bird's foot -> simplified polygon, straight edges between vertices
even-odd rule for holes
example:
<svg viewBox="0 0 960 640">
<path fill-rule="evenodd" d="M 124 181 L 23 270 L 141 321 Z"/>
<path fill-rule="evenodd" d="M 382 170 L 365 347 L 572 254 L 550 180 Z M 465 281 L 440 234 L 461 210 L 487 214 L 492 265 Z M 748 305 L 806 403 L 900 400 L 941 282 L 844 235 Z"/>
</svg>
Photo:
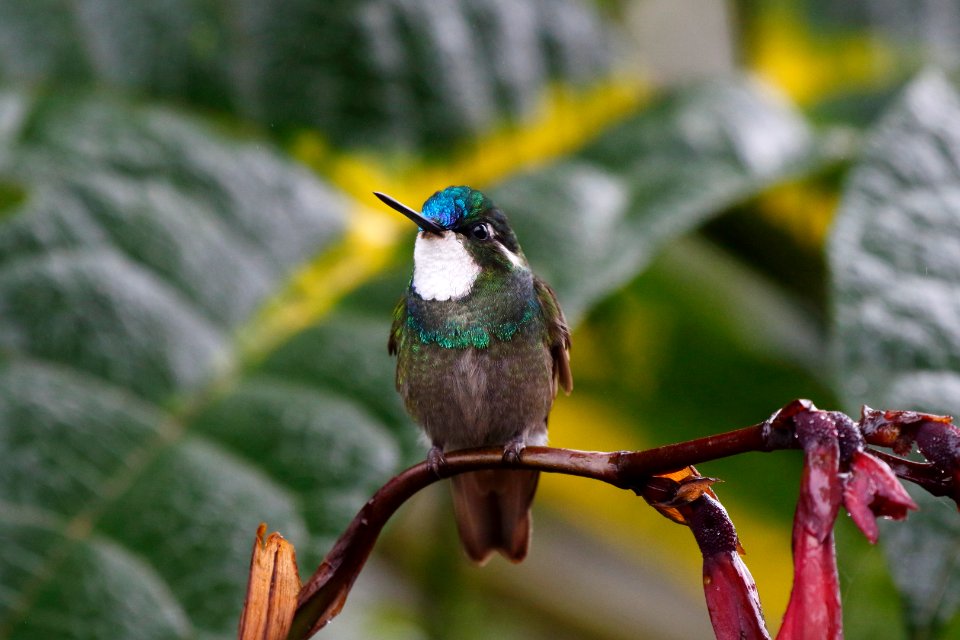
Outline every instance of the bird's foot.
<svg viewBox="0 0 960 640">
<path fill-rule="evenodd" d="M 433 445 L 429 451 L 427 457 L 427 463 L 431 471 L 437 476 L 441 478 L 445 478 L 445 471 L 447 466 L 447 462 L 444 455 L 442 447 L 438 445 Z"/>
<path fill-rule="evenodd" d="M 511 464 L 517 464 L 520 460 L 520 455 L 526 446 L 523 437 L 516 437 L 506 443 L 503 449 L 503 454 L 502 458 L 504 462 Z"/>
</svg>

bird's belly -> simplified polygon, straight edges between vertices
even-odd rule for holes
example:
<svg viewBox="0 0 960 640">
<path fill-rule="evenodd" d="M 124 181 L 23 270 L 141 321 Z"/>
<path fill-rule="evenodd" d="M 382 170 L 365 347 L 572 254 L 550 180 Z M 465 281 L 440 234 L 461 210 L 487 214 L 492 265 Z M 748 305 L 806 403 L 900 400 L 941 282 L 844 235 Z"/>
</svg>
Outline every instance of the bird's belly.
<svg viewBox="0 0 960 640">
<path fill-rule="evenodd" d="M 553 401 L 552 384 L 552 359 L 542 342 L 522 339 L 506 342 L 494 341 L 486 348 L 449 349 L 434 345 L 420 345 L 400 355 L 405 362 L 398 363 L 407 371 L 401 390 L 408 409 L 433 443 L 441 445 L 446 450 L 482 446 L 500 446 L 520 436 L 529 444 L 544 444 L 546 437 L 546 419 Z"/>
</svg>

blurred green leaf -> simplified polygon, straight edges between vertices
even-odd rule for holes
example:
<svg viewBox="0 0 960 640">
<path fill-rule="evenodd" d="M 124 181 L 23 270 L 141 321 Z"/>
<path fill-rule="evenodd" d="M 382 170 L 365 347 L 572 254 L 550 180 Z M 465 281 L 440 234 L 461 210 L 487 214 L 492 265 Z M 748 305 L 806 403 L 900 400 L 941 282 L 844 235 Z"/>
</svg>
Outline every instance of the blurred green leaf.
<svg viewBox="0 0 960 640">
<path fill-rule="evenodd" d="M 101 637 L 105 627 L 136 624 L 137 637 L 222 636 L 235 626 L 252 534 L 262 519 L 296 543 L 307 568 L 375 487 L 419 452 L 393 386 L 393 363 L 384 350 L 391 309 L 409 269 L 408 258 L 348 297 L 318 324 L 251 358 L 237 338 L 262 303 L 288 281 L 292 269 L 339 239 L 349 201 L 256 141 L 237 142 L 173 111 L 87 96 L 9 93 L 0 94 L 0 179 L 23 190 L 0 220 L 0 343 L 5 357 L 0 372 L 0 453 L 9 463 L 0 468 L 0 490 L 7 544 L 0 552 L 0 635 L 18 637 Z M 700 88 L 668 100 L 600 139 L 577 158 L 513 180 L 494 192 L 514 218 L 536 266 L 557 283 L 561 298 L 575 316 L 640 271 L 656 247 L 738 198 L 743 198 L 814 161 L 816 139 L 790 108 L 748 83 Z M 754 139 L 746 129 L 749 118 L 769 123 L 772 138 Z M 706 173 L 679 179 L 663 167 L 679 163 Z"/>
<path fill-rule="evenodd" d="M 248 131 L 269 132 L 354 195 L 382 180 L 411 193 L 445 186 L 434 181 L 496 179 L 534 159 L 537 170 L 482 187 L 509 213 L 534 268 L 556 287 L 570 320 L 590 318 L 575 342 L 576 401 L 620 415 L 593 425 L 607 443 L 632 437 L 627 418 L 668 427 L 655 436 L 663 442 L 752 421 L 790 397 L 808 392 L 825 407 L 831 394 L 818 387 L 822 341 L 814 322 L 755 273 L 697 241 L 675 242 L 644 278 L 636 279 L 666 243 L 776 184 L 815 171 L 841 153 L 813 131 L 811 121 L 865 130 L 921 56 L 956 57 L 955 10 L 930 6 L 906 16 L 906 2 L 860 2 L 834 7 L 817 0 L 738 4 L 747 58 L 801 102 L 836 97 L 805 116 L 755 81 L 723 79 L 676 93 L 604 132 L 581 151 L 553 158 L 628 109 L 649 79 L 629 35 L 635 4 L 584 0 L 275 0 L 159 0 L 0 0 L 0 84 L 0 141 L 0 553 L 0 638 L 226 638 L 234 635 L 254 529 L 262 519 L 294 541 L 305 574 L 377 485 L 424 452 L 393 388 L 393 362 L 384 349 L 391 308 L 408 280 L 410 246 L 389 258 L 373 216 Z M 927 77 L 884 120 L 852 184 L 832 247 L 840 386 L 846 401 L 957 411 L 956 274 L 957 92 L 940 77 Z M 434 562 L 418 591 L 417 570 L 385 558 L 364 575 L 375 596 L 351 601 L 337 637 L 402 637 L 578 635 L 594 606 L 543 605 L 558 556 L 548 556 L 547 571 L 483 595 L 441 565 L 462 562 L 451 544 L 433 544 Z M 915 521 L 884 532 L 892 557 L 910 559 L 897 570 L 916 633 L 956 631 L 956 577 L 952 510 L 935 501 Z M 787 511 L 793 499 L 779 457 L 712 464 L 753 515 Z M 850 582 L 867 606 L 888 607 L 883 594 Z M 598 503 L 589 516 L 602 538 L 612 521 Z M 669 55 L 697 57 L 700 43 L 679 39 Z M 778 252 L 779 238 L 754 223 L 758 241 Z M 177 109 L 201 109 L 222 128 L 201 123 Z M 621 599 L 599 589 L 593 596 L 615 611 Z M 760 571 L 780 577 L 783 557 L 777 556 Z M 166 101 L 168 108 L 134 106 L 130 99 Z M 656 540 L 642 543 L 647 556 L 664 555 Z M 891 620 L 862 610 L 874 630 Z M 445 520 L 420 535 L 429 540 L 452 523 Z M 924 50 L 898 47 L 878 30 Z M 428 154 L 460 160 L 438 165 Z M 317 306 L 291 304 L 301 294 Z"/>
<path fill-rule="evenodd" d="M 673 95 L 605 133 L 574 158 L 535 173 L 508 180 L 493 191 L 494 200 L 509 214 L 525 251 L 538 273 L 555 287 L 568 318 L 574 323 L 597 301 L 622 286 L 650 261 L 658 247 L 720 212 L 783 180 L 814 170 L 826 161 L 815 135 L 802 116 L 768 87 L 749 79 L 701 84 Z"/>
<path fill-rule="evenodd" d="M 920 507 L 920 512 L 911 515 L 907 526 L 885 526 L 882 531 L 884 551 L 891 569 L 893 579 L 902 597 L 907 624 L 912 638 L 956 637 L 955 633 L 945 633 L 944 627 L 954 620 L 960 603 L 960 526 L 957 522 L 957 508 L 951 503 L 933 498 L 924 491 L 911 487 L 911 494 Z"/>
<path fill-rule="evenodd" d="M 894 42 L 912 50 L 907 55 L 919 59 L 921 51 L 931 60 L 944 62 L 953 59 L 959 53 L 956 38 L 952 36 L 960 26 L 960 5 L 955 2 L 928 3 L 917 3 L 912 0 L 848 0 L 842 3 L 831 2 L 827 0 L 799 0 L 798 4 L 803 7 L 805 16 L 814 26 L 827 31 L 860 31 L 873 34 L 882 34 Z"/>
<path fill-rule="evenodd" d="M 290 383 L 252 386 L 243 354 L 233 336 L 242 322 L 289 277 L 290 270 L 340 237 L 347 203 L 342 196 L 261 144 L 234 142 L 174 112 L 91 98 L 52 98 L 8 93 L 19 115 L 0 154 L 3 178 L 22 186 L 26 197 L 10 209 L 0 225 L 0 345 L 4 358 L 0 372 L 0 489 L 5 544 L 0 552 L 0 635 L 20 637 L 188 637 L 229 632 L 236 624 L 253 532 L 263 519 L 309 550 L 309 535 L 332 534 L 344 522 L 335 505 L 370 490 L 397 467 L 397 445 L 388 428 L 354 402 Z M 301 497 L 319 494 L 326 509 L 301 510 Z"/>
<path fill-rule="evenodd" d="M 318 129 L 337 145 L 430 148 L 443 151 L 505 118 L 529 116 L 550 82 L 561 79 L 581 83 L 600 79 L 611 67 L 611 45 L 617 36 L 590 4 L 581 0 L 464 0 L 442 3 L 425 0 L 281 0 L 267 3 L 244 0 L 166 0 L 160 3 L 119 0 L 74 3 L 67 0 L 0 0 L 0 80 L 108 86 L 227 111 L 285 131 L 309 126 Z"/>
<path fill-rule="evenodd" d="M 879 407 L 909 408 L 956 415 L 960 410 L 960 337 L 958 318 L 960 291 L 960 93 L 939 73 L 926 73 L 913 81 L 876 127 L 847 187 L 829 247 L 834 301 L 834 349 L 839 366 L 837 383 L 849 408 L 864 403 Z M 885 529 L 883 540 L 897 584 L 906 603 L 909 623 L 918 633 L 927 634 L 953 617 L 960 602 L 955 594 L 960 592 L 960 523 L 953 508 L 927 496 L 920 500 L 923 512 L 904 525 Z M 941 517 L 946 510 L 952 513 L 952 518 Z"/>
</svg>

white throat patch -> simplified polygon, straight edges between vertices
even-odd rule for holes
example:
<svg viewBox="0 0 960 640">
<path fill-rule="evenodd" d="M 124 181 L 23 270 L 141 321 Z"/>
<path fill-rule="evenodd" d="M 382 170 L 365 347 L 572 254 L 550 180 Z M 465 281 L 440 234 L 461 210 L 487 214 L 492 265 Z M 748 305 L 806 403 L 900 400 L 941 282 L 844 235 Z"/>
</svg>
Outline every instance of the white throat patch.
<svg viewBox="0 0 960 640">
<path fill-rule="evenodd" d="M 442 236 L 426 233 L 419 233 L 415 242 L 413 288 L 423 299 L 440 301 L 461 298 L 469 294 L 475 281 L 481 270 L 463 244 L 463 238 L 452 231 L 445 231 Z"/>
</svg>

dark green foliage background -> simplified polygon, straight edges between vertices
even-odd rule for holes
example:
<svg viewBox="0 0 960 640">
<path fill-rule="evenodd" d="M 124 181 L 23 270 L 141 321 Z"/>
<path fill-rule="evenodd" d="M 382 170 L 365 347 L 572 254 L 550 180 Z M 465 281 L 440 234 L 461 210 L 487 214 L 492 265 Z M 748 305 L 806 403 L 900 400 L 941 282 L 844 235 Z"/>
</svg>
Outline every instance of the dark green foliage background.
<svg viewBox="0 0 960 640">
<path fill-rule="evenodd" d="M 405 283 L 410 247 L 398 248 L 388 266 L 311 325 L 268 346 L 248 343 L 265 304 L 287 288 L 296 270 L 340 247 L 359 201 L 327 176 L 297 162 L 293 141 L 305 131 L 328 142 L 332 152 L 376 152 L 387 166 L 404 156 L 439 162 L 505 123 L 520 130 L 535 123 L 537 102 L 552 88 L 583 89 L 614 76 L 631 44 L 620 20 L 631 3 L 577 0 L 339 1 L 166 0 L 0 1 L 0 638 L 227 638 L 235 635 L 253 532 L 262 520 L 296 543 L 302 572 L 309 573 L 370 492 L 423 453 L 396 395 L 385 345 L 392 305 Z M 855 413 L 859 404 L 957 413 L 960 398 L 960 91 L 947 75 L 933 69 L 800 108 L 744 72 L 666 90 L 573 152 L 482 187 L 509 213 L 531 263 L 554 287 L 588 354 L 577 374 L 577 393 L 634 420 L 627 435 L 657 445 L 755 422 L 794 396 Z M 419 556 L 392 537 L 353 604 L 367 612 L 329 630 L 330 637 L 624 637 L 590 624 L 591 601 L 560 619 L 546 606 L 464 573 L 445 516 L 423 519 L 418 534 L 436 542 Z M 951 505 L 925 499 L 923 512 L 883 531 L 885 559 L 841 525 L 840 536 L 848 637 L 949 635 L 957 626 L 957 517 Z M 709 474 L 727 477 L 738 500 L 782 529 L 789 525 L 799 464 L 791 457 L 753 456 L 715 463 Z M 838 195 L 841 203 L 824 252 L 759 215 L 771 190 L 796 185 Z M 811 24 L 852 32 L 863 29 L 860 12 L 837 16 L 811 1 Z M 544 537 L 579 526 L 576 513 L 545 514 Z M 763 28 L 754 3 L 742 3 L 743 28 Z M 910 54 L 898 69 L 913 71 L 920 56 Z M 782 264 L 811 266 L 800 278 Z"/>
</svg>

